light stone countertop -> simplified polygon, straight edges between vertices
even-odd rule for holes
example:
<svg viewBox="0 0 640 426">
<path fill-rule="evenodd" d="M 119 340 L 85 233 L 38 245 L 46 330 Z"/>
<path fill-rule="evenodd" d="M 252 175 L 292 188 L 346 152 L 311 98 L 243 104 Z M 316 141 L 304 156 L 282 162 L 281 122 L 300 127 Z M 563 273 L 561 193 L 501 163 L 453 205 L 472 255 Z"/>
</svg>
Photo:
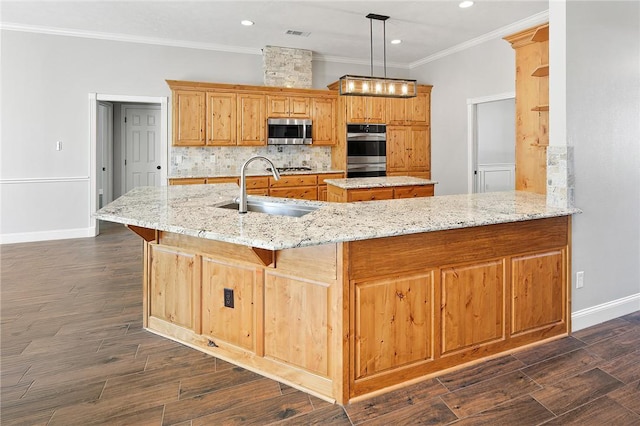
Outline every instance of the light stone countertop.
<svg viewBox="0 0 640 426">
<path fill-rule="evenodd" d="M 212 168 L 214 169 L 191 170 L 174 172 L 168 177 L 169 179 L 192 178 L 205 178 L 228 177 L 240 177 L 240 168 Z M 307 171 L 292 171 L 280 172 L 281 175 L 294 175 L 317 174 L 324 174 L 345 173 L 344 170 L 324 169 L 314 169 Z M 266 168 L 255 168 L 247 167 L 247 176 L 271 176 L 271 172 L 267 171 Z"/>
<path fill-rule="evenodd" d="M 251 212 L 241 215 L 236 211 L 217 207 L 230 202 L 240 194 L 236 184 L 214 185 L 186 185 L 136 188 L 99 210 L 94 216 L 98 219 L 215 240 L 273 250 L 435 231 L 569 215 L 581 212 L 575 208 L 559 208 L 548 206 L 544 195 L 515 191 L 464 195 L 455 195 L 350 203 L 335 203 L 252 196 L 248 198 L 315 206 L 319 209 L 299 218 Z"/>
<path fill-rule="evenodd" d="M 410 186 L 433 185 L 439 183 L 436 181 L 419 178 L 406 176 L 388 176 L 386 177 L 373 177 L 357 178 L 335 179 L 329 179 L 325 180 L 326 183 L 342 189 L 353 189 L 376 188 L 380 188 L 402 186 Z"/>
</svg>

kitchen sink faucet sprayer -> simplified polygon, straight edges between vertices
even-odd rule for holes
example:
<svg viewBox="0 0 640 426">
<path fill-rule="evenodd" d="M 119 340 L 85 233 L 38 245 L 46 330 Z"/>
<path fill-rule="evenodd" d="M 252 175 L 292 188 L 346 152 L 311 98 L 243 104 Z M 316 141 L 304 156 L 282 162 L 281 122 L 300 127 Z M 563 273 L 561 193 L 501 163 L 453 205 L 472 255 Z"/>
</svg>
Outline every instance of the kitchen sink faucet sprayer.
<svg viewBox="0 0 640 426">
<path fill-rule="evenodd" d="M 240 214 L 247 213 L 247 200 L 246 177 L 246 169 L 249 164 L 255 160 L 260 159 L 264 160 L 270 164 L 273 176 L 276 181 L 280 179 L 280 175 L 275 166 L 273 162 L 269 159 L 263 156 L 253 156 L 246 161 L 242 166 L 241 170 L 240 183 L 240 196 L 238 200 L 238 209 Z"/>
</svg>

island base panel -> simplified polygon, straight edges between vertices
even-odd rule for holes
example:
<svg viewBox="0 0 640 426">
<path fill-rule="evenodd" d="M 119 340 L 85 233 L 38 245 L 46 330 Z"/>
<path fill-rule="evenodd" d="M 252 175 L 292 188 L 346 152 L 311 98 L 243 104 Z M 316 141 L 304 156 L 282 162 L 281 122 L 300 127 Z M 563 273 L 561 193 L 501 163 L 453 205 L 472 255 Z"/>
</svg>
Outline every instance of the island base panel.
<svg viewBox="0 0 640 426">
<path fill-rule="evenodd" d="M 217 357 L 340 404 L 373 395 L 447 371 L 569 333 L 570 216 L 543 219 L 266 252 L 227 243 L 159 232 L 157 242 L 145 243 L 145 324 L 150 330 Z M 234 309 L 224 305 L 223 289 L 234 290 Z"/>
</svg>

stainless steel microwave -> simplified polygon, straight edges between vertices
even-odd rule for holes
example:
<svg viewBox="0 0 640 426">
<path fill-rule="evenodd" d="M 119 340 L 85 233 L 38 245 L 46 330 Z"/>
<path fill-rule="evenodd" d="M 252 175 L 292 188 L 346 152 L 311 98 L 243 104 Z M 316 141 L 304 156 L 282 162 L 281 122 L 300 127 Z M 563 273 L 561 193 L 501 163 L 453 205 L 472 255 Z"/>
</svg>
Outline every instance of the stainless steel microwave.
<svg viewBox="0 0 640 426">
<path fill-rule="evenodd" d="M 268 145 L 304 145 L 312 143 L 312 121 L 308 119 L 274 118 L 269 118 L 267 123 L 268 131 L 268 137 L 267 141 Z"/>
</svg>

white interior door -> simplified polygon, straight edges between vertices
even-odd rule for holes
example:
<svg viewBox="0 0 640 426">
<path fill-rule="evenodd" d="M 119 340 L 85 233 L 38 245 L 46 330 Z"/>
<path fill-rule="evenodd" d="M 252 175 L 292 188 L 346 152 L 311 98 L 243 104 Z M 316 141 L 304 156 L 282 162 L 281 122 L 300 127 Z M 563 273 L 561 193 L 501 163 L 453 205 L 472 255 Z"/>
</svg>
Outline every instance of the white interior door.
<svg viewBox="0 0 640 426">
<path fill-rule="evenodd" d="M 512 93 L 468 100 L 469 148 L 470 171 L 469 192 L 488 192 L 510 190 L 515 189 L 515 97 Z"/>
<path fill-rule="evenodd" d="M 125 187 L 126 193 L 137 186 L 161 186 L 161 153 L 160 122 L 160 108 L 156 106 L 124 106 L 125 126 Z"/>
</svg>

